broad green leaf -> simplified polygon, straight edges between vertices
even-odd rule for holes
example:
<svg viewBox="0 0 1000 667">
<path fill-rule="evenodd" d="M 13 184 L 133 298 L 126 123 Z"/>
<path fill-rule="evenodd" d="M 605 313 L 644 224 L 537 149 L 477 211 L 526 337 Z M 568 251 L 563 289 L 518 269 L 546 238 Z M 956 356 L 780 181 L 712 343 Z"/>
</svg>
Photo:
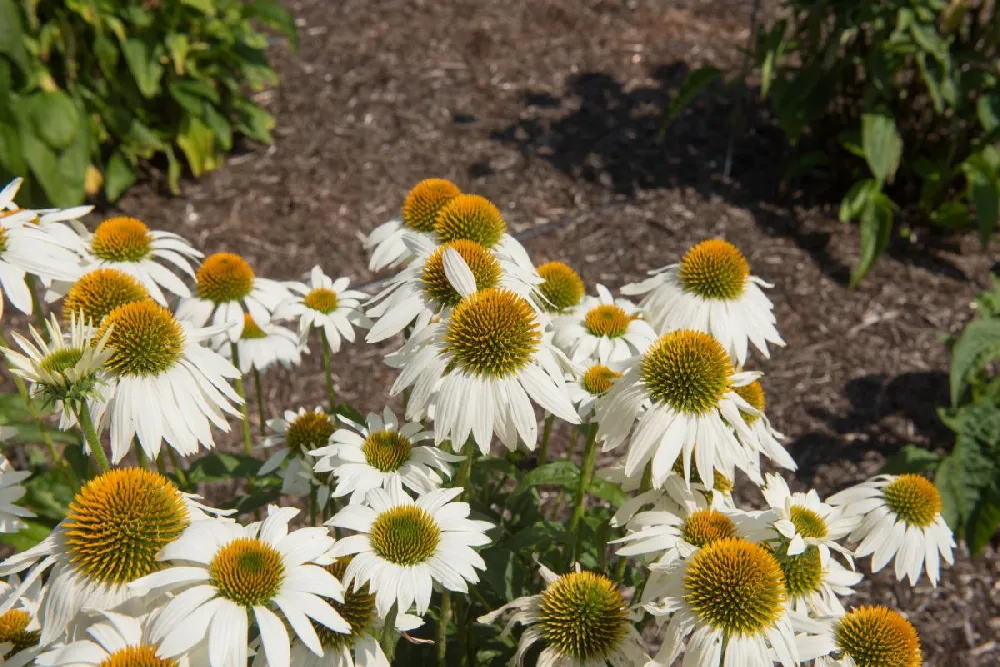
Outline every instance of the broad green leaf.
<svg viewBox="0 0 1000 667">
<path fill-rule="evenodd" d="M 235 104 L 238 118 L 234 128 L 252 140 L 265 144 L 271 144 L 273 140 L 271 134 L 276 122 L 272 115 L 256 104 L 247 100 L 241 100 Z"/>
<path fill-rule="evenodd" d="M 881 183 L 890 181 L 898 167 L 902 152 L 903 145 L 902 140 L 897 131 L 894 119 L 890 115 L 868 113 L 862 115 L 862 145 L 865 158 L 875 178 Z"/>
<path fill-rule="evenodd" d="M 914 22 L 910 24 L 911 33 L 918 44 L 937 59 L 943 63 L 949 59 L 948 46 L 945 42 L 938 34 L 935 26 L 922 24 Z"/>
<path fill-rule="evenodd" d="M 909 473 L 921 473 L 933 471 L 940 463 L 942 459 L 941 455 L 914 445 L 905 445 L 902 450 L 887 460 L 880 473 L 897 475 Z"/>
<path fill-rule="evenodd" d="M 971 221 L 969 206 L 963 202 L 953 201 L 944 203 L 936 209 L 930 213 L 930 219 L 934 226 L 944 229 L 953 230 L 964 229 L 968 227 Z"/>
<path fill-rule="evenodd" d="M 483 582 L 500 600 L 513 600 L 522 595 L 525 582 L 529 579 L 527 570 L 518 554 L 506 548 L 491 547 L 483 550 L 480 554 L 487 565 L 481 576 Z"/>
<path fill-rule="evenodd" d="M 73 100 L 62 91 L 36 93 L 28 99 L 32 125 L 36 135 L 43 139 L 50 147 L 58 151 L 63 149 L 71 144 L 77 133 L 80 122 L 79 114 Z"/>
<path fill-rule="evenodd" d="M 160 82 L 163 72 L 163 66 L 159 58 L 158 48 L 154 48 L 142 39 L 134 37 L 126 40 L 122 43 L 122 51 L 131 72 L 142 95 L 146 98 L 151 98 L 159 94 Z"/>
<path fill-rule="evenodd" d="M 213 105 L 221 105 L 221 98 L 218 91 L 206 82 L 187 79 L 175 79 L 168 84 L 168 91 L 175 100 L 189 112 L 201 118 L 203 114 L 203 108 L 206 103 Z"/>
<path fill-rule="evenodd" d="M 628 496 L 621 489 L 618 485 L 595 476 L 588 489 L 588 493 L 595 497 L 599 498 L 606 501 L 616 508 L 620 507 L 628 500 Z"/>
<path fill-rule="evenodd" d="M 967 195 L 974 207 L 978 224 L 981 243 L 983 247 L 987 246 L 993 233 L 996 229 L 998 217 L 1000 213 L 1000 178 L 993 167 L 981 156 L 973 153 L 962 165 L 966 177 Z"/>
<path fill-rule="evenodd" d="M 568 486 L 576 484 L 580 474 L 578 466 L 570 461 L 558 461 L 543 465 L 530 471 L 521 478 L 511 496 L 517 496 L 537 486 L 544 485 L 553 485 Z"/>
<path fill-rule="evenodd" d="M 219 481 L 237 478 L 247 478 L 256 476 L 262 462 L 257 458 L 246 455 L 225 454 L 220 452 L 215 452 L 204 456 L 196 460 L 191 466 L 188 472 L 188 478 L 193 483 Z"/>
<path fill-rule="evenodd" d="M 111 202 L 115 201 L 130 187 L 136 182 L 136 175 L 134 167 L 120 152 L 116 152 L 111 157 L 106 168 L 104 175 L 105 180 L 104 185 L 106 198 Z"/>
<path fill-rule="evenodd" d="M 721 76 L 722 72 L 717 68 L 710 66 L 705 66 L 689 73 L 678 90 L 671 103 L 664 118 L 664 127 L 668 127 L 684 109 L 692 102 L 695 97 L 714 81 Z"/>
<path fill-rule="evenodd" d="M 24 47 L 24 36 L 20 13 L 17 6 L 17 0 L 0 0 L 0 55 L 8 56 L 18 68 L 24 71 L 28 71 L 30 67 L 28 54 Z"/>
<path fill-rule="evenodd" d="M 190 49 L 190 45 L 186 35 L 173 33 L 166 36 L 164 41 L 170 58 L 174 65 L 174 72 L 178 75 L 183 75 L 185 72 L 187 57 Z"/>
<path fill-rule="evenodd" d="M 205 104 L 203 108 L 203 114 L 202 119 L 206 125 L 214 134 L 219 144 L 223 149 L 229 151 L 232 147 L 232 133 L 229 121 L 218 112 L 214 107 L 209 104 Z"/>
<path fill-rule="evenodd" d="M 867 179 L 857 182 L 853 185 L 844 197 L 841 203 L 839 217 L 842 222 L 847 222 L 860 216 L 862 211 L 871 197 L 879 191 L 879 185 L 877 181 L 873 179 Z"/>
<path fill-rule="evenodd" d="M 235 509 L 240 514 L 244 514 L 252 512 L 276 501 L 281 495 L 280 487 L 274 487 L 263 490 L 254 492 L 240 496 L 227 503 L 225 509 Z"/>
<path fill-rule="evenodd" d="M 977 115 L 984 130 L 989 134 L 1000 127 L 1000 92 L 994 91 L 991 95 L 982 95 L 977 104 Z"/>
<path fill-rule="evenodd" d="M 860 231 L 861 253 L 857 264 L 852 272 L 850 283 L 851 287 L 856 287 L 869 271 L 878 257 L 883 253 L 889 242 L 893 223 L 893 212 L 891 202 L 882 193 L 877 193 L 868 199 L 861 212 Z"/>
<path fill-rule="evenodd" d="M 953 347 L 949 382 L 952 405 L 958 405 L 970 380 L 981 372 L 987 364 L 1000 357 L 1000 317 L 972 321 L 965 328 Z"/>
<path fill-rule="evenodd" d="M 283 6 L 271 0 L 252 0 L 243 9 L 244 16 L 251 19 L 255 19 L 283 33 L 294 48 L 298 48 L 299 44 L 297 31 L 293 17 Z"/>
<path fill-rule="evenodd" d="M 176 141 L 184 153 L 193 175 L 197 177 L 215 168 L 218 164 L 214 133 L 203 123 L 195 117 L 186 117 L 182 132 L 177 136 Z"/>
</svg>

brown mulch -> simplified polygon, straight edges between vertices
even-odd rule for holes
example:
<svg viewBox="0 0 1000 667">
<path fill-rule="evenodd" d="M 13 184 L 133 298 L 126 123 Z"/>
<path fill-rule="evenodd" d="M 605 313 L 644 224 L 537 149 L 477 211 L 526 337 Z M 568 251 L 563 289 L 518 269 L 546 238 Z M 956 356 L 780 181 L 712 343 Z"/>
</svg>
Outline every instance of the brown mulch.
<svg viewBox="0 0 1000 667">
<path fill-rule="evenodd" d="M 804 194 L 779 187 L 782 145 L 754 105 L 755 91 L 718 90 L 680 118 L 657 144 L 660 116 L 688 70 L 708 62 L 731 70 L 740 66 L 739 47 L 747 41 L 748 3 L 689 0 L 522 0 L 488 3 L 473 0 L 289 0 L 300 27 L 301 49 L 294 54 L 281 44 L 273 50 L 282 86 L 259 97 L 279 118 L 274 147 L 248 147 L 215 173 L 184 185 L 183 197 L 168 197 L 157 181 L 135 188 L 117 207 L 157 228 L 177 230 L 206 252 L 229 250 L 244 254 L 262 276 L 298 279 L 314 264 L 363 284 L 374 280 L 358 237 L 396 213 L 406 191 L 423 177 L 442 176 L 494 200 L 537 261 L 560 259 L 577 268 L 587 282 L 616 288 L 677 259 L 689 245 L 721 234 L 745 251 L 756 273 L 775 284 L 771 294 L 786 346 L 762 363 L 769 415 L 799 463 L 798 483 L 829 493 L 873 475 L 886 457 L 908 442 L 944 450 L 952 441 L 934 413 L 947 399 L 947 356 L 937 332 L 956 332 L 971 317 L 970 301 L 987 282 L 991 260 L 972 240 L 927 237 L 895 245 L 858 291 L 846 288 L 846 278 L 859 250 L 857 228 L 840 224 L 825 192 Z M 905 612 L 922 635 L 928 665 L 984 667 L 1000 661 L 1000 558 L 994 547 L 972 561 L 962 555 L 934 590 L 924 580 L 914 592 L 885 573 L 867 578 L 852 603 L 883 603 Z M 338 355 L 339 395 L 363 411 L 381 408 L 393 376 L 380 357 L 391 346 L 354 344 Z M 315 354 L 301 371 L 275 373 L 265 381 L 268 412 L 324 402 L 323 380 Z M 742 98 L 749 121 L 736 142 L 730 179 L 723 177 L 731 109 Z"/>
</svg>

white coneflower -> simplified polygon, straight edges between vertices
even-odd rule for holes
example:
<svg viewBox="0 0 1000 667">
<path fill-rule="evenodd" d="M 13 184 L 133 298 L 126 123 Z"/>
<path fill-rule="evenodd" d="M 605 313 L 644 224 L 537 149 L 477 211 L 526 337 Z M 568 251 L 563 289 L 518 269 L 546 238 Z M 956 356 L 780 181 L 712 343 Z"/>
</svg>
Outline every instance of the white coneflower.
<svg viewBox="0 0 1000 667">
<path fill-rule="evenodd" d="M 875 605 L 855 608 L 824 626 L 824 631 L 805 637 L 799 636 L 800 657 L 804 662 L 813 658 L 815 667 L 922 667 L 923 661 L 920 638 L 912 624 L 900 614 L 883 606 Z"/>
<path fill-rule="evenodd" d="M 35 517 L 33 512 L 16 504 L 27 492 L 21 483 L 32 476 L 30 471 L 16 471 L 6 458 L 0 453 L 0 533 L 15 533 L 20 531 L 25 525 L 21 519 Z"/>
<path fill-rule="evenodd" d="M 778 474 L 768 474 L 762 492 L 776 518 L 769 527 L 789 542 L 788 555 L 802 554 L 809 547 L 816 547 L 824 563 L 829 559 L 831 549 L 844 556 L 845 561 L 853 566 L 852 552 L 839 543 L 858 526 L 859 518 L 822 501 L 816 491 L 812 489 L 805 493 L 792 493 L 784 479 Z"/>
<path fill-rule="evenodd" d="M 31 292 L 26 281 L 28 274 L 36 275 L 45 282 L 56 280 L 72 282 L 81 274 L 80 257 L 71 249 L 66 247 L 62 240 L 43 228 L 30 222 L 31 211 L 19 211 L 0 217 L 0 286 L 3 292 L 0 296 L 0 315 L 3 310 L 3 294 L 22 313 L 31 314 L 33 309 Z"/>
<path fill-rule="evenodd" d="M 941 513 L 942 505 L 940 494 L 934 484 L 920 475 L 906 474 L 900 476 L 880 475 L 833 495 L 827 500 L 831 505 L 842 506 L 846 513 L 863 517 L 848 539 L 860 543 L 853 553 L 859 558 L 870 554 L 872 571 L 878 572 L 895 557 L 895 575 L 898 581 L 908 577 L 912 585 L 916 584 L 925 568 L 932 585 L 937 586 L 941 558 L 952 565 L 955 540 Z"/>
<path fill-rule="evenodd" d="M 291 298 L 280 303 L 274 313 L 276 319 L 294 319 L 298 321 L 300 343 L 304 345 L 313 329 L 321 331 L 331 351 L 335 353 L 339 351 L 342 339 L 354 342 L 354 327 L 368 324 L 360 309 L 361 302 L 367 299 L 367 294 L 349 289 L 350 279 L 345 277 L 339 278 L 335 281 L 325 275 L 320 267 L 316 266 L 310 271 L 310 284 L 296 283 L 287 283 L 287 287 L 294 294 Z"/>
<path fill-rule="evenodd" d="M 393 484 L 388 488 L 369 491 L 364 504 L 349 505 L 335 515 L 327 525 L 350 529 L 358 533 L 337 541 L 332 553 L 337 556 L 355 555 L 346 570 L 345 583 L 358 585 L 369 584 L 375 593 L 378 613 L 385 618 L 395 603 L 399 612 L 406 613 L 415 605 L 417 615 L 423 615 L 429 607 L 434 581 L 450 591 L 468 593 L 468 584 L 480 581 L 477 571 L 486 569 L 486 563 L 473 548 L 487 545 L 491 541 L 484 533 L 494 527 L 490 522 L 469 520 L 470 506 L 465 502 L 452 502 L 464 490 L 460 488 L 439 489 L 420 495 L 415 501 L 404 492 L 400 484 Z"/>
<path fill-rule="evenodd" d="M 669 616 L 662 647 L 652 664 L 662 667 L 669 667 L 684 652 L 684 664 L 702 667 L 772 667 L 775 662 L 787 667 L 794 667 L 799 661 L 795 632 L 786 605 L 787 597 L 783 572 L 776 558 L 764 547 L 739 538 L 724 538 L 711 543 L 696 552 L 691 558 L 674 561 L 659 579 L 652 594 L 657 601 L 646 605 L 646 609 L 657 616 Z"/>
<path fill-rule="evenodd" d="M 204 260 L 195 275 L 196 295 L 182 299 L 177 309 L 177 319 L 187 320 L 198 326 L 205 326 L 208 322 L 217 327 L 227 327 L 228 340 L 234 343 L 240 339 L 244 322 L 244 314 L 248 313 L 258 323 L 269 323 L 276 307 L 292 295 L 286 286 L 273 280 L 258 277 L 244 258 L 234 253 L 215 253 Z M 212 342 L 219 347 L 225 340 L 225 335 Z"/>
<path fill-rule="evenodd" d="M 28 210 L 20 207 L 13 201 L 23 181 L 19 176 L 6 185 L 0 192 L 0 219 L 18 213 L 23 214 L 25 220 L 32 222 L 43 228 L 47 229 L 58 223 L 77 219 L 92 211 L 94 207 L 90 205 L 83 205 L 65 209 L 53 208 Z"/>
<path fill-rule="evenodd" d="M 248 314 L 244 314 L 244 322 L 240 338 L 236 343 L 240 365 L 239 369 L 244 376 L 254 369 L 262 372 L 277 363 L 287 369 L 300 364 L 303 350 L 300 346 L 300 342 L 296 333 L 285 327 L 269 322 L 259 324 Z M 231 349 L 226 345 L 219 349 L 222 356 L 231 360 Z"/>
<path fill-rule="evenodd" d="M 416 419 L 424 416 L 433 398 L 435 438 L 437 444 L 449 439 L 455 443 L 465 443 L 471 435 L 483 453 L 488 452 L 494 432 L 510 450 L 516 447 L 519 437 L 532 450 L 537 440 L 537 425 L 531 399 L 556 417 L 573 424 L 581 421 L 566 392 L 563 376 L 565 369 L 548 337 L 543 334 L 540 315 L 528 300 L 509 290 L 492 288 L 477 292 L 472 272 L 462 265 L 454 284 L 464 296 L 446 321 L 435 323 L 410 339 L 399 355 L 402 371 L 391 391 L 394 396 L 413 384 L 406 417 Z"/>
<path fill-rule="evenodd" d="M 303 407 L 296 411 L 286 410 L 283 418 L 268 419 L 266 426 L 274 433 L 265 438 L 263 447 L 273 451 L 258 471 L 258 475 L 266 475 L 276 470 L 287 460 L 282 476 L 282 493 L 302 497 L 308 496 L 310 491 L 309 477 L 302 474 L 312 469 L 313 461 L 306 457 L 311 452 L 327 446 L 335 430 L 335 423 L 322 408 L 317 407 L 312 411 L 308 411 Z"/>
<path fill-rule="evenodd" d="M 623 377 L 623 373 L 618 372 L 603 364 L 594 364 L 579 372 L 573 374 L 572 379 L 567 384 L 567 390 L 570 400 L 577 406 L 577 410 L 581 418 L 585 419 L 593 413 L 595 403 L 609 391 L 614 382 Z"/>
<path fill-rule="evenodd" d="M 201 252 L 191 246 L 183 237 L 171 232 L 150 229 L 144 222 L 132 217 L 123 216 L 109 218 L 100 223 L 91 234 L 82 223 L 74 223 L 79 239 L 78 251 L 84 258 L 84 263 L 88 270 L 98 268 L 113 268 L 128 274 L 140 281 L 154 299 L 162 305 L 167 305 L 167 299 L 163 290 L 181 297 L 190 297 L 190 290 L 185 282 L 171 268 L 179 269 L 184 275 L 193 278 L 194 274 L 191 262 L 203 256 Z"/>
<path fill-rule="evenodd" d="M 787 597 L 791 607 L 803 614 L 814 615 L 822 618 L 845 613 L 840 598 L 852 595 L 854 586 L 862 580 L 863 575 L 859 572 L 845 568 L 838 560 L 829 558 L 824 560 L 817 546 L 809 546 L 801 553 L 791 554 L 789 544 L 782 544 L 773 548 L 773 553 L 780 565 L 784 576 Z"/>
<path fill-rule="evenodd" d="M 63 297 L 62 308 L 63 322 L 69 324 L 74 317 L 97 328 L 106 316 L 117 307 L 151 298 L 149 293 L 138 279 L 117 269 L 109 268 L 101 268 L 87 272 L 64 290 L 54 285 L 49 295 L 55 299 Z"/>
<path fill-rule="evenodd" d="M 189 525 L 207 519 L 205 508 L 192 497 L 184 494 L 162 475 L 139 468 L 120 468 L 100 475 L 84 485 L 71 502 L 65 518 L 46 539 L 30 550 L 13 555 L 0 565 L 0 576 L 31 569 L 24 581 L 29 584 L 48 570 L 47 592 L 38 614 L 42 627 L 41 644 L 45 646 L 60 637 L 82 609 L 111 610 L 131 599 L 147 595 L 147 589 L 129 587 L 132 582 L 161 569 L 156 557 L 162 548 L 176 540 Z"/>
<path fill-rule="evenodd" d="M 653 485 L 658 487 L 669 476 L 678 457 L 682 457 L 684 474 L 689 480 L 694 467 L 706 485 L 717 470 L 730 480 L 734 479 L 734 467 L 755 478 L 751 456 L 760 448 L 743 414 L 755 414 L 755 410 L 735 392 L 735 388 L 755 380 L 760 373 L 734 372 L 729 355 L 716 339 L 703 332 L 683 330 L 663 334 L 594 407 L 599 426 L 598 436 L 607 451 L 621 444 L 631 432 L 625 472 L 630 477 L 651 461 Z"/>
<path fill-rule="evenodd" d="M 289 532 L 288 523 L 300 510 L 270 506 L 265 520 L 245 527 L 234 522 L 212 520 L 193 523 L 179 538 L 161 550 L 157 559 L 170 562 L 172 566 L 138 580 L 133 587 L 173 592 L 173 596 L 152 624 L 150 636 L 167 658 L 183 655 L 208 635 L 210 667 L 242 667 L 247 664 L 251 617 L 260 632 L 262 649 L 271 667 L 290 667 L 291 642 L 288 629 L 316 655 L 325 654 L 314 622 L 333 632 L 351 633 L 351 626 L 329 602 L 344 602 L 344 588 L 335 576 L 321 566 L 331 563 L 326 556 L 334 542 L 326 529 L 308 527 Z"/>
<path fill-rule="evenodd" d="M 598 284 L 596 288 L 600 297 L 587 297 L 573 313 L 555 318 L 552 323 L 555 334 L 552 342 L 567 353 L 575 363 L 596 362 L 602 364 L 616 363 L 644 353 L 657 336 L 649 324 L 642 320 L 634 305 L 623 299 L 615 299 L 603 285 Z"/>
<path fill-rule="evenodd" d="M 330 445 L 307 452 L 318 459 L 314 466 L 315 472 L 332 473 L 338 481 L 333 493 L 333 497 L 351 496 L 349 502 L 355 504 L 362 502 L 368 491 L 377 488 L 386 488 L 397 482 L 419 494 L 428 492 L 442 485 L 442 476 L 449 477 L 452 472 L 451 463 L 461 461 L 463 457 L 449 454 L 437 448 L 419 444 L 433 438 L 433 433 L 424 431 L 421 424 L 416 422 L 400 423 L 391 409 L 386 407 L 381 417 L 373 412 L 368 414 L 365 425 L 359 425 L 343 417 L 339 417 L 349 428 L 337 429 L 330 438 Z"/>
<path fill-rule="evenodd" d="M 533 274 L 535 269 L 525 249 L 514 237 L 507 233 L 507 226 L 498 208 L 489 200 L 483 196 L 472 194 L 460 194 L 447 202 L 437 213 L 434 225 L 435 243 L 446 244 L 462 240 L 472 241 L 494 252 L 498 258 Z M 411 236 L 410 241 L 417 245 L 429 243 L 426 236 Z"/>
<path fill-rule="evenodd" d="M 401 217 L 394 218 L 379 226 L 370 233 L 365 243 L 366 248 L 372 250 L 369 265 L 371 271 L 376 272 L 405 263 L 413 257 L 412 252 L 405 240 L 409 235 L 422 234 L 432 240 L 438 211 L 452 199 L 461 193 L 458 187 L 446 179 L 432 178 L 421 181 L 407 195 L 403 204 Z"/>
<path fill-rule="evenodd" d="M 578 274 L 566 264 L 561 262 L 547 262 L 537 267 L 537 271 L 542 281 L 537 287 L 540 297 L 540 304 L 544 311 L 555 314 L 565 314 L 575 309 L 581 304 L 586 292 L 585 284 Z"/>
<path fill-rule="evenodd" d="M 760 478 L 760 460 L 759 453 L 762 453 L 776 465 L 791 470 L 797 470 L 797 465 L 781 441 L 785 437 L 773 428 L 764 411 L 766 406 L 766 396 L 759 379 L 753 382 L 734 388 L 734 392 L 756 411 L 744 414 L 744 420 L 754 437 L 746 443 L 759 451 L 758 455 L 752 455 L 750 464 L 753 470 L 752 476 L 755 480 Z"/>
<path fill-rule="evenodd" d="M 225 415 L 240 415 L 234 406 L 242 401 L 228 383 L 240 374 L 224 357 L 199 343 L 217 332 L 209 329 L 194 329 L 182 324 L 167 310 L 150 300 L 121 305 L 106 316 L 96 336 L 99 340 L 107 336 L 107 347 L 113 351 L 106 365 L 109 389 L 113 397 L 105 417 L 110 419 L 112 459 L 117 464 L 129 451 L 134 435 L 149 458 L 157 458 L 163 440 L 184 457 L 197 452 L 200 446 L 213 447 L 212 425 L 228 433 L 230 427 Z"/>
<path fill-rule="evenodd" d="M 692 329 L 710 333 L 718 339 L 741 367 L 746 361 L 748 342 L 752 343 L 765 357 L 769 356 L 767 344 L 785 345 L 776 329 L 772 305 L 760 288 L 772 286 L 751 274 L 749 264 L 737 248 L 720 238 L 701 242 L 689 250 L 681 262 L 652 272 L 652 277 L 640 283 L 624 286 L 622 292 L 629 295 L 646 294 L 640 304 L 654 328 L 661 333 L 682 329 Z"/>
<path fill-rule="evenodd" d="M 24 667 L 31 664 L 40 651 L 39 641 L 41 632 L 38 620 L 38 610 L 44 594 L 40 579 L 36 579 L 26 588 L 22 587 L 20 578 L 15 575 L 5 581 L 0 581 L 0 604 L 6 611 L 0 612 L 0 664 L 4 667 Z"/>
<path fill-rule="evenodd" d="M 478 619 L 479 623 L 492 624 L 502 615 L 514 611 L 500 636 L 505 637 L 517 623 L 525 627 L 511 664 L 522 664 L 526 653 L 536 642 L 544 645 L 537 663 L 549 667 L 632 667 L 645 664 L 650 659 L 643 641 L 634 626 L 624 599 L 617 586 L 603 574 L 577 570 L 560 576 L 540 565 L 540 573 L 547 586 L 541 594 L 519 598 Z"/>
</svg>

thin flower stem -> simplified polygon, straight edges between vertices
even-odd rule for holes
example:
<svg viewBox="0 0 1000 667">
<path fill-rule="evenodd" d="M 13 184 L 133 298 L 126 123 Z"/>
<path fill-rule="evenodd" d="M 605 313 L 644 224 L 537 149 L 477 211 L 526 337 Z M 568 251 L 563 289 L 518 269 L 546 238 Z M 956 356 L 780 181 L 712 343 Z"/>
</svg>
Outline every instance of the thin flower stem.
<svg viewBox="0 0 1000 667">
<path fill-rule="evenodd" d="M 242 400 L 240 408 L 242 417 L 242 430 L 245 454 L 252 455 L 252 439 L 248 413 L 244 383 L 242 373 L 236 379 L 234 384 L 237 393 Z M 240 367 L 240 362 L 237 343 L 231 341 L 230 344 L 232 363 L 238 370 Z"/>
<path fill-rule="evenodd" d="M 310 483 L 309 501 L 308 505 L 310 521 L 310 526 L 316 526 L 317 510 L 317 490 L 316 486 Z"/>
<path fill-rule="evenodd" d="M 264 397 L 262 389 L 262 384 L 261 375 L 258 369 L 255 366 L 253 370 L 259 420 L 259 431 L 261 436 L 264 436 L 266 431 L 264 401 Z"/>
<path fill-rule="evenodd" d="M 48 328 L 47 328 L 41 300 L 38 295 L 37 286 L 37 279 L 35 275 L 28 273 L 25 277 L 25 282 L 29 290 L 32 306 L 33 314 L 40 334 L 47 342 L 48 338 Z"/>
<path fill-rule="evenodd" d="M 445 588 L 442 595 L 436 638 L 438 667 L 447 667 L 447 631 L 452 613 L 452 607 L 451 592 Z"/>
<path fill-rule="evenodd" d="M 550 438 L 554 419 L 554 415 L 550 413 L 546 415 L 544 422 L 542 438 L 537 459 L 537 464 L 539 467 L 547 463 Z"/>
<path fill-rule="evenodd" d="M 85 400 L 81 400 L 75 411 L 77 418 L 96 463 L 101 473 L 109 472 L 110 466 L 103 450 L 103 446 L 93 424 L 88 407 Z"/>
<path fill-rule="evenodd" d="M 331 355 L 327 336 L 324 329 L 320 329 L 323 364 L 324 368 L 329 405 L 330 414 L 335 415 L 336 408 L 335 395 L 335 391 L 332 372 Z"/>
<path fill-rule="evenodd" d="M 460 499 L 464 501 L 468 501 L 471 494 L 471 473 L 474 460 L 478 451 L 476 444 L 470 439 L 465 445 L 461 453 L 466 457 L 463 459 L 456 476 L 456 486 L 463 488 Z"/>
<path fill-rule="evenodd" d="M 574 509 L 569 526 L 569 532 L 573 534 L 570 564 L 576 559 L 577 546 L 581 536 L 581 524 L 586 508 L 586 493 L 591 483 L 597 456 L 597 448 L 596 439 L 598 428 L 597 424 L 588 424 L 588 436 L 585 444 L 579 480 L 574 499 Z"/>
<path fill-rule="evenodd" d="M 35 423 L 42 441 L 52 458 L 55 467 L 62 468 L 66 463 L 60 454 L 31 398 L 29 391 L 23 379 L 12 371 L 10 374 L 31 418 Z M 0 348 L 9 348 L 8 342 L 0 329 Z M 8 369 L 12 368 L 8 360 Z"/>
<path fill-rule="evenodd" d="M 394 603 L 386 617 L 384 623 L 381 641 L 382 649 L 386 656 L 388 664 L 391 664 L 395 656 L 396 648 L 399 638 L 399 633 L 396 628 L 396 620 L 398 613 L 398 603 Z"/>
<path fill-rule="evenodd" d="M 166 450 L 171 462 L 174 472 L 177 477 L 179 483 L 182 488 L 187 488 L 189 483 L 186 472 L 182 466 L 180 461 L 172 448 L 168 446 Z"/>
</svg>

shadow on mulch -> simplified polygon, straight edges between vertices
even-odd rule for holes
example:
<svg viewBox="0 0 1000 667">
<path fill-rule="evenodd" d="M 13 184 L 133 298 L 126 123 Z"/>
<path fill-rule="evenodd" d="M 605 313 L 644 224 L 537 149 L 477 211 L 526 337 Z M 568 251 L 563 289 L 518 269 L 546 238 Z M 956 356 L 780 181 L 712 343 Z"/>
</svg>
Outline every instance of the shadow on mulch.
<svg viewBox="0 0 1000 667">
<path fill-rule="evenodd" d="M 522 102 L 531 114 L 491 134 L 493 140 L 516 146 L 524 159 L 540 157 L 563 173 L 588 183 L 602 185 L 614 194 L 632 197 L 640 190 L 690 188 L 706 199 L 716 196 L 753 213 L 758 225 L 769 235 L 786 237 L 809 254 L 825 274 L 841 285 L 848 285 L 851 269 L 828 251 L 832 234 L 805 229 L 795 212 L 796 206 L 835 207 L 846 187 L 818 171 L 793 182 L 785 182 L 783 169 L 794 161 L 793 153 L 760 97 L 758 88 L 735 83 L 713 84 L 668 126 L 664 124 L 665 112 L 691 70 L 686 62 L 678 61 L 655 68 L 651 75 L 656 85 L 627 88 L 614 75 L 598 71 L 568 76 L 563 100 L 545 92 L 524 92 Z M 914 240 L 894 238 L 886 253 L 895 259 L 954 279 L 967 280 L 965 272 L 940 255 L 959 251 L 952 236 L 922 229 Z M 490 175 L 489 165 L 471 164 L 468 175 L 474 178 Z"/>
</svg>

